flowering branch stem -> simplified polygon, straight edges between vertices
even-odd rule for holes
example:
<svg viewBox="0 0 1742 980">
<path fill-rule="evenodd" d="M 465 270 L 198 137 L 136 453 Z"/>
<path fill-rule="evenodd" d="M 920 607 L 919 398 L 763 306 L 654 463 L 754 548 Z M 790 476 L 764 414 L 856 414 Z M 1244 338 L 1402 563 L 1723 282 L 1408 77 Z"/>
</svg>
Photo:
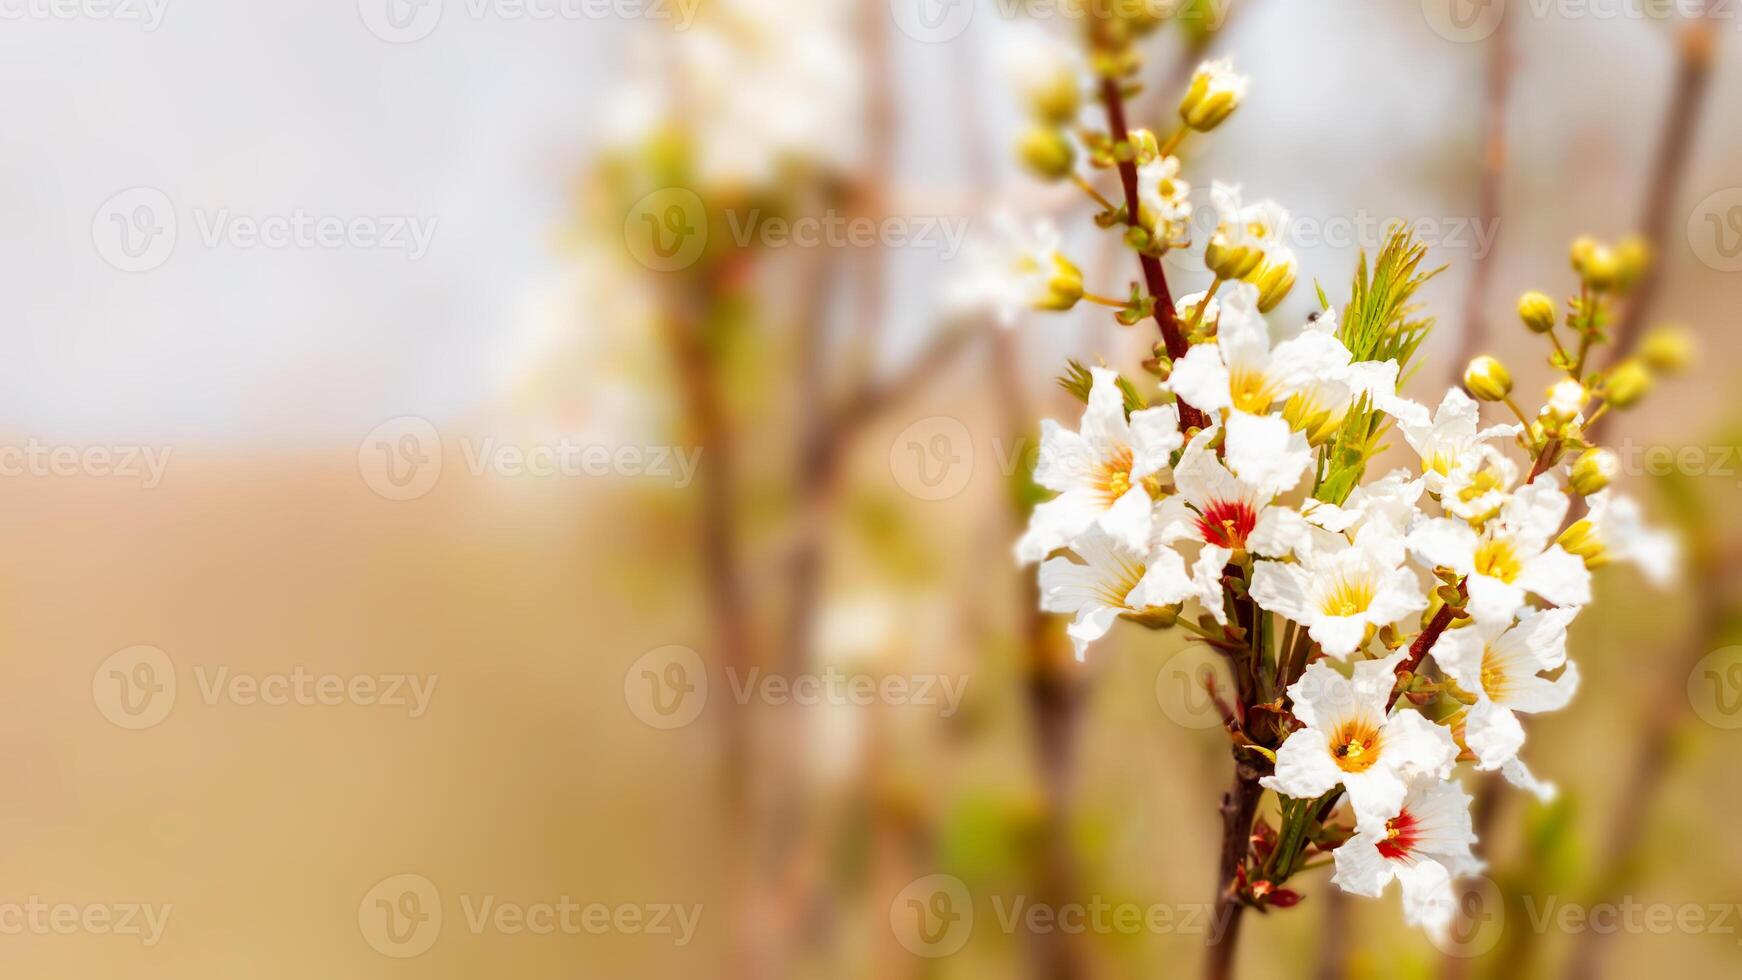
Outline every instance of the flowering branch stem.
<svg viewBox="0 0 1742 980">
<path fill-rule="evenodd" d="M 1138 253 L 1146 287 L 1154 300 L 1153 314 L 1158 325 L 1169 357 L 1176 362 L 1184 357 L 1189 349 L 1189 344 L 1179 326 L 1174 302 L 1159 259 L 1150 255 Z M 1118 79 L 1109 77 L 1102 80 L 1102 98 L 1108 113 L 1111 136 L 1116 145 L 1129 143 L 1129 134 L 1125 116 L 1124 99 Z M 1140 204 L 1136 164 L 1134 160 L 1120 159 L 1117 165 L 1126 201 L 1126 221 L 1130 227 L 1140 227 Z M 1182 427 L 1188 430 L 1207 428 L 1208 421 L 1204 414 L 1182 400 L 1179 405 Z"/>
</svg>

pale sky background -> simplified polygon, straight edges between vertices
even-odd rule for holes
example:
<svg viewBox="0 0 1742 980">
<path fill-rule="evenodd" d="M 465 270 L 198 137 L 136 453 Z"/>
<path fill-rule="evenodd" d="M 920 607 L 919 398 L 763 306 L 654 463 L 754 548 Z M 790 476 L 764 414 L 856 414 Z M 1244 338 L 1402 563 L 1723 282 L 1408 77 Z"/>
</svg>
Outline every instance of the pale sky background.
<svg viewBox="0 0 1742 980">
<path fill-rule="evenodd" d="M 569 171 L 597 140 L 605 100 L 622 85 L 625 39 L 648 25 L 615 21 L 534 22 L 472 19 L 456 0 L 432 35 L 411 44 L 388 44 L 365 29 L 356 1 L 169 0 L 161 27 L 94 20 L 0 20 L 0 168 L 5 188 L 0 208 L 0 431 L 52 440 L 176 439 L 230 444 L 354 438 L 392 415 L 459 416 L 495 398 L 504 360 L 524 341 L 528 299 L 559 272 L 550 242 L 562 219 Z M 1254 80 L 1249 104 L 1198 162 L 1307 217 L 1472 215 L 1482 44 L 1453 44 L 1432 33 L 1417 0 L 1255 0 L 1224 44 Z M 1565 242 L 1579 231 L 1618 235 L 1637 210 L 1636 196 L 1669 80 L 1671 50 L 1658 27 L 1641 21 L 1523 17 L 1499 297 L 1559 271 Z M 1010 101 L 983 47 L 1004 28 L 984 2 L 966 35 L 945 45 L 892 36 L 902 86 L 901 181 L 930 196 L 959 187 L 965 175 L 948 91 L 980 66 L 1002 158 L 1015 120 Z M 400 250 L 206 248 L 199 239 L 195 211 L 245 214 L 408 215 L 439 222 L 429 255 L 413 263 Z M 111 194 L 143 184 L 173 199 L 181 226 L 176 253 L 156 271 L 126 274 L 104 263 L 92 241 L 92 220 Z M 1685 206 L 1742 178 L 1738 170 L 1738 67 L 1721 65 Z M 950 272 L 930 253 L 902 257 L 885 358 L 896 360 L 927 330 L 933 288 Z M 1341 293 L 1355 248 L 1300 248 L 1304 268 Z M 1724 57 L 1742 55 L 1733 21 L 1721 34 Z M 1710 276 L 1677 241 L 1688 277 Z M 1430 298 L 1453 298 L 1461 281 L 1453 276 Z M 1467 269 L 1467 252 L 1441 255 Z"/>
</svg>

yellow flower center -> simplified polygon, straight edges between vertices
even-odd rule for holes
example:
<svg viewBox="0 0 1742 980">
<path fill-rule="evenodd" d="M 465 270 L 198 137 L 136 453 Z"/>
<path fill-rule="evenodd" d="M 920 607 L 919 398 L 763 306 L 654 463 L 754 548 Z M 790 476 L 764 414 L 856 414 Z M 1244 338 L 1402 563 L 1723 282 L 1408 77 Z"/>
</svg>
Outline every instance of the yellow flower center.
<svg viewBox="0 0 1742 980">
<path fill-rule="evenodd" d="M 1338 726 L 1331 741 L 1332 753 L 1339 767 L 1345 772 L 1358 773 L 1370 769 L 1379 759 L 1381 747 L 1380 735 L 1376 726 L 1363 717 L 1345 722 Z"/>
<path fill-rule="evenodd" d="M 1326 616 L 1341 617 L 1354 616 L 1366 612 L 1370 607 L 1376 594 L 1376 584 L 1369 576 L 1355 579 L 1338 578 L 1324 594 L 1320 602 L 1321 610 Z"/>
<path fill-rule="evenodd" d="M 1293 429 L 1306 435 L 1310 444 L 1317 446 L 1330 441 L 1344 420 L 1347 411 L 1339 411 L 1337 406 L 1327 404 L 1321 393 L 1315 390 L 1307 390 L 1290 396 L 1283 409 L 1283 417 Z"/>
<path fill-rule="evenodd" d="M 1493 649 L 1489 648 L 1484 651 L 1480 674 L 1480 683 L 1485 693 L 1492 699 L 1498 701 L 1503 700 L 1508 687 L 1508 678 L 1503 661 L 1493 653 Z"/>
<path fill-rule="evenodd" d="M 1121 448 L 1108 457 L 1103 464 L 1099 485 L 1109 505 L 1123 497 L 1132 487 L 1131 471 L 1134 463 L 1132 451 L 1128 448 Z"/>
<path fill-rule="evenodd" d="M 1263 371 L 1249 368 L 1237 368 L 1231 372 L 1230 383 L 1232 400 L 1235 408 L 1249 414 L 1266 414 L 1279 395 L 1273 384 Z"/>
<path fill-rule="evenodd" d="M 1475 572 L 1488 576 L 1509 584 L 1515 580 L 1522 570 L 1522 563 L 1510 541 L 1496 538 L 1485 541 L 1477 547 L 1474 559 Z"/>
</svg>

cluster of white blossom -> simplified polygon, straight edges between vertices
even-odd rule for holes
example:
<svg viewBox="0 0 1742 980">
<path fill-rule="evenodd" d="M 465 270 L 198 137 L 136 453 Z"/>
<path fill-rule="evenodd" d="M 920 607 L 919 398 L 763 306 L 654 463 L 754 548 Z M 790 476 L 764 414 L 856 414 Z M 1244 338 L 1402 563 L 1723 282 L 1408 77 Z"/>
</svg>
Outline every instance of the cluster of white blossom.
<svg viewBox="0 0 1742 980">
<path fill-rule="evenodd" d="M 1271 746 L 1236 739 L 1271 763 L 1260 784 L 1323 821 L 1343 798 L 1354 815 L 1346 839 L 1319 846 L 1334 853 L 1336 885 L 1372 897 L 1399 878 L 1408 919 L 1442 934 L 1453 918 L 1452 881 L 1477 870 L 1469 798 L 1453 770 L 1462 761 L 1545 797 L 1553 793 L 1520 759 L 1526 734 L 1518 715 L 1558 710 L 1575 695 L 1580 674 L 1567 655 L 1568 628 L 1592 598 L 1591 569 L 1610 561 L 1632 560 L 1660 584 L 1674 578 L 1674 539 L 1642 528 L 1637 505 L 1606 487 L 1614 459 L 1593 448 L 1574 464 L 1563 449 L 1580 446 L 1587 411 L 1605 395 L 1576 381 L 1555 386 L 1537 416 L 1528 416 L 1484 373 L 1465 382 L 1484 402 L 1506 402 L 1518 421 L 1484 426 L 1478 400 L 1453 387 L 1432 411 L 1399 393 L 1400 359 L 1358 360 L 1329 307 L 1278 342 L 1264 318 L 1293 284 L 1295 259 L 1282 242 L 1289 215 L 1274 203 L 1244 204 L 1237 188 L 1216 184 L 1210 192 L 1218 227 L 1201 248 L 1216 285 L 1179 301 L 1173 315 L 1192 345 L 1138 382 L 1096 367 L 1077 380 L 1087 408 L 1076 431 L 1045 420 L 1034 480 L 1057 495 L 1037 506 L 1015 552 L 1022 563 L 1038 562 L 1042 609 L 1075 617 L 1067 629 L 1079 659 L 1122 618 L 1153 628 L 1187 627 L 1272 686 L 1277 724 Z M 1086 296 L 1081 274 L 1059 250 L 1057 232 L 1044 228 L 1020 238 L 977 280 L 981 293 L 1003 297 L 1006 323 L 1020 308 L 1067 309 Z M 1147 132 L 1133 131 L 1121 160 L 1137 159 L 1139 217 L 1121 210 L 1139 250 L 1177 248 L 1192 207 L 1178 161 Z M 1420 463 L 1332 491 L 1327 479 L 1352 451 L 1343 439 L 1353 418 L 1363 434 L 1398 431 Z M 1246 86 L 1224 63 L 1203 67 L 1181 110 L 1185 129 L 1209 129 L 1236 105 Z M 1371 438 L 1354 447 L 1358 477 L 1378 447 Z M 1134 304 L 1127 323 L 1154 312 Z"/>
</svg>

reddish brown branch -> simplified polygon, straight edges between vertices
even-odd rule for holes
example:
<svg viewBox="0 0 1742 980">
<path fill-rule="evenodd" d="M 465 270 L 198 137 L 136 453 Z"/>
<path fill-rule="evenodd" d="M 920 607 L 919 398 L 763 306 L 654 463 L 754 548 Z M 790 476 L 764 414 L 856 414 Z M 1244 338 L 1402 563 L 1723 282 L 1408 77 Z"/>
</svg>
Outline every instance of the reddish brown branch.
<svg viewBox="0 0 1742 980">
<path fill-rule="evenodd" d="M 1153 300 L 1153 313 L 1169 356 L 1176 362 L 1184 357 L 1189 349 L 1189 343 L 1180 328 L 1174 302 L 1159 259 L 1139 252 L 1140 264 L 1147 289 Z M 1102 81 L 1102 98 L 1108 112 L 1110 132 L 1115 144 L 1128 144 L 1129 138 L 1124 106 L 1124 98 L 1118 79 L 1107 78 Z M 1129 227 L 1140 227 L 1140 202 L 1136 162 L 1130 159 L 1120 159 L 1117 165 L 1126 203 L 1126 219 Z M 1207 428 L 1208 420 L 1202 413 L 1182 400 L 1179 404 L 1182 428 Z"/>
</svg>

